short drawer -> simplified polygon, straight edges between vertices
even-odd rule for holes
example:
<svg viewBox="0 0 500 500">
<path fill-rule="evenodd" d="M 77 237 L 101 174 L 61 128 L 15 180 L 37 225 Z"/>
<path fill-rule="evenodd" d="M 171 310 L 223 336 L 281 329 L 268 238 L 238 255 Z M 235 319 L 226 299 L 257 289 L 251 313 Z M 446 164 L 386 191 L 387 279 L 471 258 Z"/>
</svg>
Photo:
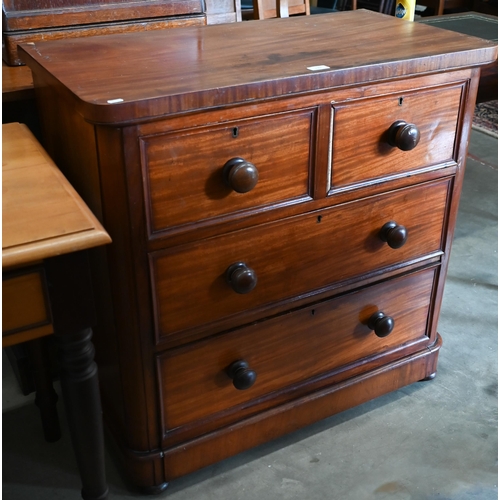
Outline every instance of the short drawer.
<svg viewBox="0 0 500 500">
<path fill-rule="evenodd" d="M 150 259 L 157 337 L 162 338 L 191 328 L 204 326 L 230 316 L 233 325 L 242 321 L 238 314 L 294 297 L 326 291 L 335 283 L 428 256 L 443 251 L 443 227 L 450 180 L 443 180 L 434 183 L 424 184 L 344 204 L 320 211 L 250 228 L 186 245 L 151 253 Z M 389 221 L 406 228 L 407 242 L 398 248 L 391 248 L 381 237 L 381 231 Z M 246 293 L 234 291 L 241 285 L 251 287 L 252 276 L 257 280 L 254 288 Z M 238 275 L 231 274 L 232 284 L 228 282 L 228 274 L 239 262 L 244 265 Z"/>
<path fill-rule="evenodd" d="M 454 152 L 460 106 L 463 90 L 463 85 L 449 87 L 405 92 L 382 97 L 374 97 L 356 100 L 352 102 L 333 103 L 333 135 L 331 173 L 331 191 L 348 186 L 396 175 L 431 166 L 439 166 L 447 162 L 454 161 Z M 417 129 L 420 137 L 416 147 L 412 140 Z M 400 147 L 409 148 L 413 149 L 403 151 Z"/>
<path fill-rule="evenodd" d="M 238 330 L 211 340 L 206 340 L 164 353 L 157 358 L 164 433 L 181 426 L 242 404 L 247 408 L 250 402 L 266 395 L 313 379 L 354 363 L 361 363 L 399 348 L 408 348 L 407 353 L 425 348 L 430 341 L 427 331 L 435 273 L 434 268 L 382 283 Z M 233 362 L 240 360 L 247 361 L 250 370 L 256 372 L 256 381 L 249 389 L 237 390 L 226 372 Z M 387 322 L 392 319 L 394 328 L 386 337 L 380 337 L 368 326 L 371 316 L 382 312 Z"/>
<path fill-rule="evenodd" d="M 45 274 L 42 268 L 32 269 L 25 272 L 16 272 L 4 275 L 2 285 L 2 334 L 4 346 L 13 344 L 40 336 L 52 333 L 50 306 L 47 297 Z M 31 333 L 22 336 L 16 341 L 15 335 L 27 331 Z"/>
<path fill-rule="evenodd" d="M 316 110 L 312 109 L 251 118 L 215 126 L 197 128 L 140 139 L 145 190 L 146 210 L 150 235 L 161 231 L 195 223 L 201 224 L 250 211 L 287 203 L 305 201 L 311 198 L 312 182 L 310 177 Z"/>
</svg>

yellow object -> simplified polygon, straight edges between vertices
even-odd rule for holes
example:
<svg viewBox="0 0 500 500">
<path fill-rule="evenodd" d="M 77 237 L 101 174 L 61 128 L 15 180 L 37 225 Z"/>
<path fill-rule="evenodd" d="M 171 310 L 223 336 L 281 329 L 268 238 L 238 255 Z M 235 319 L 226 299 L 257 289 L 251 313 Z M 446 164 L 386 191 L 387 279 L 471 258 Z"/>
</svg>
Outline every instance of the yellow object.
<svg viewBox="0 0 500 500">
<path fill-rule="evenodd" d="M 398 18 L 409 21 L 414 21 L 415 10 L 416 0 L 396 0 L 396 5 L 395 16 Z"/>
</svg>

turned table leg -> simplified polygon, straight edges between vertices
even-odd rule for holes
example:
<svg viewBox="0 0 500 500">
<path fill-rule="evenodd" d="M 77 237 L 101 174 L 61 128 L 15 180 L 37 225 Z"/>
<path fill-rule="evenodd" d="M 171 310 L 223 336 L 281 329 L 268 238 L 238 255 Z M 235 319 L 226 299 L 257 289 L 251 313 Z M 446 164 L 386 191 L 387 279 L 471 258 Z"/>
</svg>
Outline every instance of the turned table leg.
<svg viewBox="0 0 500 500">
<path fill-rule="evenodd" d="M 103 426 L 98 380 L 98 372 L 94 357 L 94 347 L 91 341 L 92 333 L 91 327 L 95 322 L 95 314 L 87 253 L 78 252 L 47 260 L 46 264 L 53 317 L 54 331 L 59 351 L 60 374 L 62 393 L 73 446 L 82 482 L 82 496 L 84 500 L 102 500 L 107 498 L 108 492 L 105 475 Z"/>
<path fill-rule="evenodd" d="M 89 328 L 74 332 L 56 335 L 60 353 L 60 370 L 61 385 L 71 438 L 79 469 L 82 482 L 82 498 L 86 500 L 102 500 L 107 498 L 108 492 L 105 475 L 103 425 L 96 364 L 94 360 L 94 349 L 91 339 L 93 331 Z"/>
</svg>

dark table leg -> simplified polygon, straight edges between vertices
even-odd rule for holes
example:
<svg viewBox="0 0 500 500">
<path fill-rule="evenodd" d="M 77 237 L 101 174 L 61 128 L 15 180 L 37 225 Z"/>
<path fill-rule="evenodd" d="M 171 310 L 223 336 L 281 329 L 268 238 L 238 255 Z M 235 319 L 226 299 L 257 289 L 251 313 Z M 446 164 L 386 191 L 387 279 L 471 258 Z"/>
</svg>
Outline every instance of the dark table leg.
<svg viewBox="0 0 500 500">
<path fill-rule="evenodd" d="M 58 397 L 53 387 L 47 344 L 47 338 L 43 337 L 29 341 L 25 345 L 27 350 L 31 365 L 36 392 L 35 403 L 38 407 L 40 412 L 43 430 L 46 441 L 50 442 L 54 442 L 60 439 L 61 435 L 60 427 L 56 404 Z"/>
<path fill-rule="evenodd" d="M 97 367 L 94 361 L 94 348 L 91 342 L 92 330 L 89 328 L 78 331 L 56 335 L 57 342 L 60 350 L 61 380 L 61 386 L 72 442 L 81 476 L 82 484 L 82 498 L 86 500 L 104 500 L 108 495 L 105 474 L 102 414 L 99 392 L 97 372 Z"/>
<path fill-rule="evenodd" d="M 94 349 L 91 339 L 95 316 L 88 262 L 87 252 L 77 252 L 45 261 L 49 287 L 55 336 L 59 347 L 61 387 L 72 441 L 82 481 L 82 497 L 86 500 L 103 500 L 109 495 L 105 476 L 102 411 L 99 392 L 97 367 L 94 361 Z"/>
</svg>

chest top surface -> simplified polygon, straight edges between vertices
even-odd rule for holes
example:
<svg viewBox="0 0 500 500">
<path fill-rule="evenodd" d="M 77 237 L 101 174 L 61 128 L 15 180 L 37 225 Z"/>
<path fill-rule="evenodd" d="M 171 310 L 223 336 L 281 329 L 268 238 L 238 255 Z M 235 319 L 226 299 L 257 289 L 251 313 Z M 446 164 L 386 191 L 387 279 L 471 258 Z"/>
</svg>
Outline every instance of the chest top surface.
<svg viewBox="0 0 500 500">
<path fill-rule="evenodd" d="M 486 64 L 495 60 L 497 48 L 492 42 L 416 23 L 411 23 L 369 11 L 361 10 L 314 16 L 302 16 L 293 18 L 117 35 L 99 36 L 22 45 L 21 57 L 36 73 L 41 72 L 62 91 L 77 96 L 80 112 L 89 121 L 111 123 L 143 120 L 168 114 L 246 102 L 348 85 Z"/>
</svg>

